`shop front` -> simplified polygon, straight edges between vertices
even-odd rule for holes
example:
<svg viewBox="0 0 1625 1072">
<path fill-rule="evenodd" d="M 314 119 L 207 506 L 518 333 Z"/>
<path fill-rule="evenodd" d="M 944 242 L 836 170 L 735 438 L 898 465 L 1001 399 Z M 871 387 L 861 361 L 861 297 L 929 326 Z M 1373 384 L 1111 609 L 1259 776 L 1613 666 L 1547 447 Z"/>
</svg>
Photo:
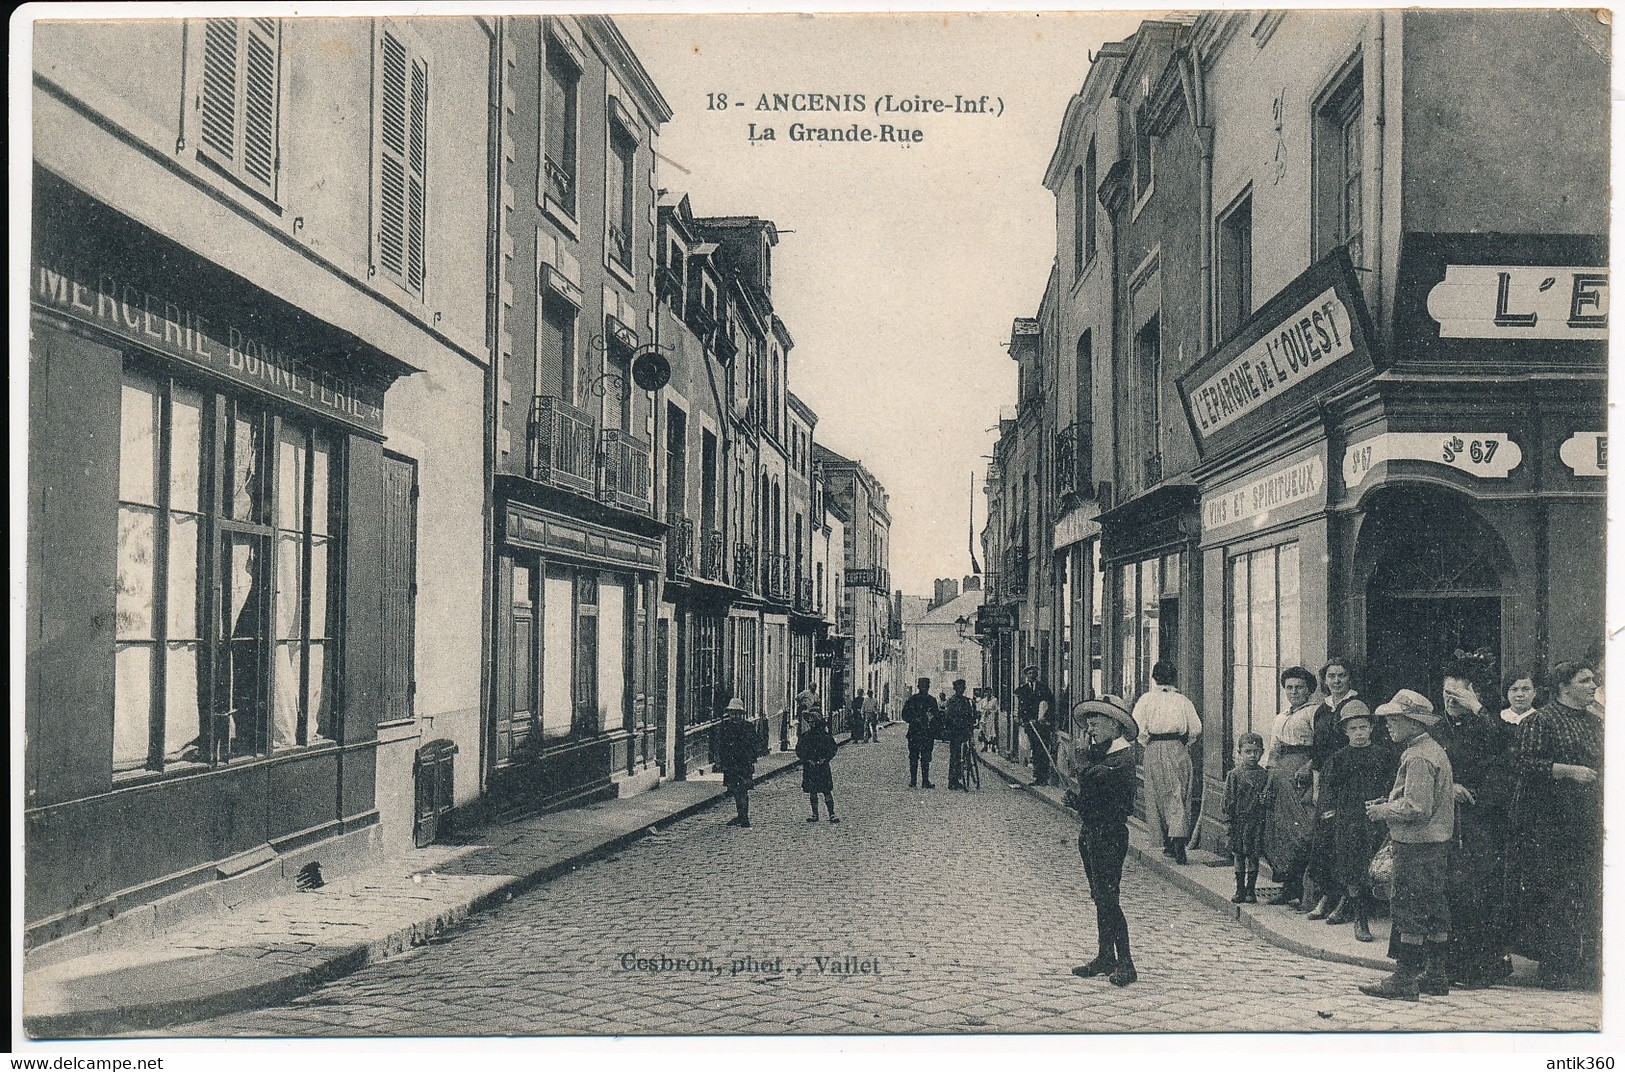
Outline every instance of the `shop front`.
<svg viewBox="0 0 1625 1072">
<path fill-rule="evenodd" d="M 489 788 L 496 811 L 510 815 L 607 798 L 657 776 L 664 742 L 655 706 L 649 702 L 656 671 L 653 602 L 662 549 L 657 537 L 618 530 L 598 520 L 560 513 L 523 498 L 516 482 L 499 479 L 499 488 L 512 492 L 502 503 L 497 589 L 507 595 L 496 639 L 494 705 L 489 742 Z"/>
<path fill-rule="evenodd" d="M 392 649 L 382 629 L 389 576 L 377 563 L 392 538 L 382 432 L 385 389 L 412 369 L 42 173 L 37 184 L 31 271 L 25 849 L 27 943 L 50 940 L 165 895 L 281 862 L 281 873 L 369 848 L 376 839 L 376 727 L 392 698 L 386 666 Z"/>
</svg>

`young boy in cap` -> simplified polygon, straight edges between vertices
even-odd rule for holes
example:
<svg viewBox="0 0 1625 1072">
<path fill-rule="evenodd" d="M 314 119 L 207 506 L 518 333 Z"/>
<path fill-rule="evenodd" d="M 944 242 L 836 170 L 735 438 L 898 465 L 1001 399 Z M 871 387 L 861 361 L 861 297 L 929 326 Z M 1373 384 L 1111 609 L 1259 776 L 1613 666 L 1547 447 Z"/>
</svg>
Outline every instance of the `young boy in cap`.
<svg viewBox="0 0 1625 1072">
<path fill-rule="evenodd" d="M 1127 819 L 1132 809 L 1137 776 L 1133 744 L 1140 731 L 1134 719 L 1117 698 L 1109 696 L 1080 702 L 1073 707 L 1073 718 L 1086 724 L 1087 742 L 1079 756 L 1076 792 L 1067 792 L 1067 803 L 1078 812 L 1081 822 L 1078 844 L 1097 915 L 1098 949 L 1096 959 L 1071 971 L 1082 979 L 1106 974 L 1113 985 L 1124 988 L 1138 979 L 1131 957 L 1128 925 L 1120 904 L 1121 875 L 1128 845 Z"/>
<path fill-rule="evenodd" d="M 735 799 L 737 816 L 727 824 L 746 828 L 750 827 L 748 811 L 748 792 L 754 780 L 754 765 L 758 752 L 758 739 L 755 729 L 745 721 L 746 710 L 742 700 L 736 697 L 730 700 L 726 708 L 727 717 L 719 729 L 718 752 L 718 767 L 724 772 L 724 787 Z"/>
<path fill-rule="evenodd" d="M 1442 995 L 1450 993 L 1446 958 L 1450 928 L 1448 880 L 1450 843 L 1455 829 L 1454 777 L 1449 757 L 1430 733 L 1441 719 L 1427 698 L 1411 690 L 1399 690 L 1390 702 L 1380 705 L 1373 714 L 1386 721 L 1391 740 L 1403 749 L 1396 778 L 1387 799 L 1367 802 L 1366 817 L 1386 823 L 1395 851 L 1392 901 L 1393 933 L 1389 953 L 1399 963 L 1394 973 L 1380 982 L 1359 987 L 1367 995 L 1416 1002 L 1419 993 Z"/>
</svg>

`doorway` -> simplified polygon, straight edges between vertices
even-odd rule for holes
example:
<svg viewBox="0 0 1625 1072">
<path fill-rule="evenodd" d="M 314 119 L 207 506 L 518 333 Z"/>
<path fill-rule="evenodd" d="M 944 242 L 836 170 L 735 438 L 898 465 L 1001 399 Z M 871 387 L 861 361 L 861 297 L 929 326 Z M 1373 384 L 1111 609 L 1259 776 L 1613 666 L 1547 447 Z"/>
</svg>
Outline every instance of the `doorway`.
<svg viewBox="0 0 1625 1072">
<path fill-rule="evenodd" d="M 1368 662 L 1364 693 L 1381 701 L 1403 688 L 1412 689 L 1440 704 L 1438 693 L 1444 668 L 1458 651 L 1489 650 L 1495 657 L 1494 665 L 1500 666 L 1501 604 L 1500 596 L 1416 596 L 1393 594 L 1376 597 L 1375 593 L 1367 608 L 1367 642 Z"/>
</svg>

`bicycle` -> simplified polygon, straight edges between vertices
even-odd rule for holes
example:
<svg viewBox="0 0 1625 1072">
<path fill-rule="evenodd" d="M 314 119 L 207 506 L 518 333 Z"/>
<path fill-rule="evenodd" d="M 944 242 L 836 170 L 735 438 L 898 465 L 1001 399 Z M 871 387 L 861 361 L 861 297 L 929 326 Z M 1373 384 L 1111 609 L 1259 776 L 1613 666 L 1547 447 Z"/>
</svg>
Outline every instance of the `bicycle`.
<svg viewBox="0 0 1625 1072">
<path fill-rule="evenodd" d="M 976 742 L 974 738 L 968 738 L 957 746 L 961 749 L 962 783 L 966 790 L 975 789 L 979 790 L 981 786 L 980 775 L 980 764 L 977 758 Z"/>
</svg>

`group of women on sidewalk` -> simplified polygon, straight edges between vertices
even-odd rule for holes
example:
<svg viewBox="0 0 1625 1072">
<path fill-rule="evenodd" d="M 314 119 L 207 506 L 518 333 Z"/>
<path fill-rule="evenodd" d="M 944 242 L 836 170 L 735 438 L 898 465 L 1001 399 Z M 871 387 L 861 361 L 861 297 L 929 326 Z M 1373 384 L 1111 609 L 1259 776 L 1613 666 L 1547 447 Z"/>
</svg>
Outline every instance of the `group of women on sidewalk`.
<svg viewBox="0 0 1625 1072">
<path fill-rule="evenodd" d="M 1428 731 L 1447 755 L 1454 817 L 1448 855 L 1449 979 L 1458 988 L 1486 987 L 1512 974 L 1509 952 L 1539 960 L 1539 984 L 1556 989 L 1597 986 L 1600 969 L 1602 810 L 1602 715 L 1595 669 L 1579 663 L 1559 663 L 1546 678 L 1525 669 L 1507 675 L 1497 701 L 1488 652 L 1458 652 L 1439 682 L 1442 705 Z M 1287 704 L 1275 722 L 1264 765 L 1262 852 L 1282 888 L 1269 904 L 1292 906 L 1332 925 L 1354 921 L 1359 939 L 1371 940 L 1368 921 L 1376 906 L 1371 864 L 1386 836 L 1385 825 L 1367 816 L 1367 805 L 1390 798 L 1401 757 L 1382 723 L 1355 691 L 1350 663 L 1333 658 L 1317 674 L 1291 666 L 1279 678 Z M 1543 685 L 1551 692 L 1543 706 L 1535 706 Z M 1305 897 L 1306 879 L 1321 896 Z"/>
</svg>

